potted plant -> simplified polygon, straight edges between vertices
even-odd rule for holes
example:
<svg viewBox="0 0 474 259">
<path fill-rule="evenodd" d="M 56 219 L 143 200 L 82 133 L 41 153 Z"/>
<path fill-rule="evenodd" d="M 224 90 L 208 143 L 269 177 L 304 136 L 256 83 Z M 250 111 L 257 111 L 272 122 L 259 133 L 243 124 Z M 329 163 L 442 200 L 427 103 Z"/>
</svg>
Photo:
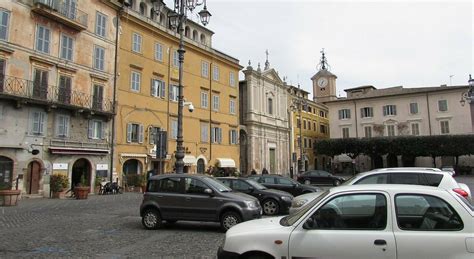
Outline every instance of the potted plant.
<svg viewBox="0 0 474 259">
<path fill-rule="evenodd" d="M 88 184 L 84 175 L 83 176 L 82 174 L 80 183 L 74 189 L 76 199 L 86 199 L 88 198 L 88 194 L 90 190 L 90 186 Z"/>
<path fill-rule="evenodd" d="M 4 183 L 0 183 L 0 206 L 16 206 L 18 201 L 21 190 L 13 190 L 11 189 L 11 185 L 10 183 L 2 182 Z"/>
<path fill-rule="evenodd" d="M 52 193 L 52 198 L 59 198 L 64 197 L 64 191 L 67 187 L 69 182 L 67 176 L 63 174 L 52 174 L 50 180 L 50 190 Z"/>
<path fill-rule="evenodd" d="M 138 183 L 141 187 L 142 192 L 144 193 L 146 191 L 146 187 L 147 181 L 146 175 L 139 175 L 138 178 Z"/>
</svg>

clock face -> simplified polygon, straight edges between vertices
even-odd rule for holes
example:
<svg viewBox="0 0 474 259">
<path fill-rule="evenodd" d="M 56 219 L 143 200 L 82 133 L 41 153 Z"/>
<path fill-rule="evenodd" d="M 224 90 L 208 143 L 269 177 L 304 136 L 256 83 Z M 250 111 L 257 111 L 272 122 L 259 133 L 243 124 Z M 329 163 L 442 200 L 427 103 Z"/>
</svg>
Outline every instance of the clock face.
<svg viewBox="0 0 474 259">
<path fill-rule="evenodd" d="M 322 88 L 327 86 L 328 82 L 329 81 L 325 78 L 319 78 L 317 82 L 318 86 Z"/>
</svg>

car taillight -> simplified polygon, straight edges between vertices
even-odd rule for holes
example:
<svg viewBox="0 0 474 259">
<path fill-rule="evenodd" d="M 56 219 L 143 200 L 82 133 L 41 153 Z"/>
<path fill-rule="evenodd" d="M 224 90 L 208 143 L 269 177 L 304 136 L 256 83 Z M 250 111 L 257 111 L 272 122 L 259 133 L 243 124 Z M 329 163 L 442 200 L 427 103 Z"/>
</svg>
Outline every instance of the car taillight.
<svg viewBox="0 0 474 259">
<path fill-rule="evenodd" d="M 460 188 L 457 188 L 453 189 L 453 191 L 466 198 L 468 198 L 468 193 L 464 190 Z"/>
</svg>

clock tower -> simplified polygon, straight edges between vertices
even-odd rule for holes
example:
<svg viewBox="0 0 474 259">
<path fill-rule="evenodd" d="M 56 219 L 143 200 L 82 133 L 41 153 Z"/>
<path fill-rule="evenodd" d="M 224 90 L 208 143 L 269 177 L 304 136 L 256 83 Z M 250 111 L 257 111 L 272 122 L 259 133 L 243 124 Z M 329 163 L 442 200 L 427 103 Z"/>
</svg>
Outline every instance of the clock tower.
<svg viewBox="0 0 474 259">
<path fill-rule="evenodd" d="M 336 91 L 336 81 L 337 77 L 329 71 L 329 66 L 326 59 L 324 49 L 321 51 L 322 55 L 318 68 L 319 70 L 311 79 L 313 83 L 313 101 L 320 103 L 323 103 L 327 101 L 337 100 Z"/>
</svg>

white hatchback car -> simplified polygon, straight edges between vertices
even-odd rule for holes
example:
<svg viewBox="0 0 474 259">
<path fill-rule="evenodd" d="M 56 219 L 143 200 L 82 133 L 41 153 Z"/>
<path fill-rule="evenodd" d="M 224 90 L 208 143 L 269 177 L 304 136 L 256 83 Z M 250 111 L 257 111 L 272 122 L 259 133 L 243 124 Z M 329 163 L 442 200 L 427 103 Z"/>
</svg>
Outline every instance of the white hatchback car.
<svg viewBox="0 0 474 259">
<path fill-rule="evenodd" d="M 275 217 L 249 221 L 237 225 L 228 230 L 223 244 L 218 251 L 218 258 L 336 258 L 340 259 L 365 258 L 410 259 L 414 258 L 441 259 L 451 258 L 470 259 L 474 258 L 474 209 L 468 201 L 453 191 L 434 187 L 422 186 L 415 188 L 411 185 L 377 185 L 367 185 L 341 186 L 330 189 L 308 203 L 295 213 L 284 217 Z"/>
<path fill-rule="evenodd" d="M 431 186 L 436 186 L 448 190 L 452 190 L 471 201 L 472 201 L 472 196 L 469 187 L 465 184 L 457 182 L 450 173 L 436 168 L 404 167 L 397 168 L 386 168 L 378 169 L 358 174 L 351 178 L 345 181 L 342 185 L 376 184 L 409 184 Z M 290 213 L 298 209 L 306 203 L 320 195 L 320 193 L 312 193 L 298 196 L 293 199 L 290 209 Z"/>
</svg>

